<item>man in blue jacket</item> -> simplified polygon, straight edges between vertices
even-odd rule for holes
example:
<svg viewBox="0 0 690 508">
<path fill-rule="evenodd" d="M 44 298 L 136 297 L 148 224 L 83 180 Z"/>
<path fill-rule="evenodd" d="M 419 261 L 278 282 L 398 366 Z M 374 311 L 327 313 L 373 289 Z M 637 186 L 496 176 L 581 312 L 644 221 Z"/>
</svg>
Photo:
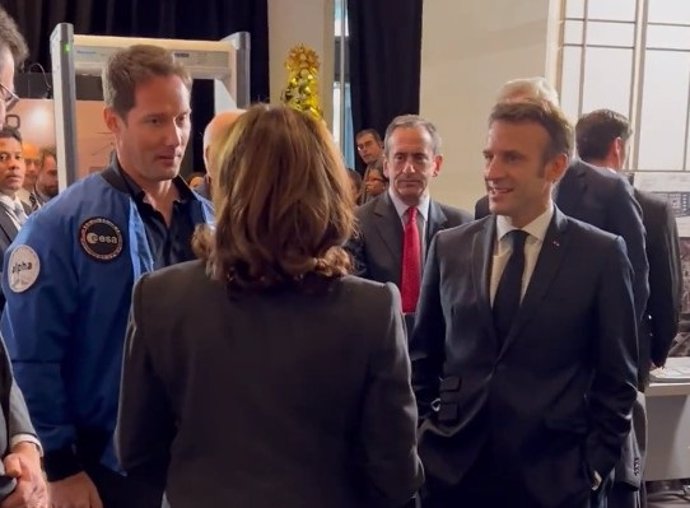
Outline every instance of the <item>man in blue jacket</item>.
<svg viewBox="0 0 690 508">
<path fill-rule="evenodd" d="M 159 492 L 150 492 L 120 474 L 111 439 L 116 420 L 123 343 L 133 284 L 142 273 L 194 258 L 190 242 L 196 224 L 212 222 L 211 206 L 192 192 L 178 174 L 190 132 L 190 76 L 168 51 L 154 46 L 137 45 L 112 55 L 104 72 L 105 123 L 115 136 L 115 154 L 108 168 L 69 187 L 30 218 L 5 256 L 3 286 L 7 301 L 0 328 L 6 340 L 19 385 L 24 390 L 29 410 L 45 449 L 45 467 L 49 483 L 52 506 L 129 507 L 160 499 Z"/>
</svg>

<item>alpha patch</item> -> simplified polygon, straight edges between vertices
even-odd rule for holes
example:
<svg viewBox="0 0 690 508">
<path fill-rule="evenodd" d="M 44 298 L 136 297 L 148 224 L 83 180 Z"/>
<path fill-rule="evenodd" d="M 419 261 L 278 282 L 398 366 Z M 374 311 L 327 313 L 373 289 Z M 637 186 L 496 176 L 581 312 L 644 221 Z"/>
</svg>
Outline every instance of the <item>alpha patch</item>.
<svg viewBox="0 0 690 508">
<path fill-rule="evenodd" d="M 8 280 L 9 286 L 12 291 L 16 293 L 20 293 L 25 291 L 32 287 L 38 278 L 40 271 L 40 261 L 36 252 L 30 247 L 26 245 L 19 245 L 11 253 L 8 263 L 8 269 L 9 273 Z"/>
<path fill-rule="evenodd" d="M 96 260 L 105 262 L 114 260 L 122 253 L 123 247 L 123 237 L 120 229 L 111 221 L 102 217 L 96 217 L 88 220 L 83 223 L 80 228 L 79 238 L 81 246 L 86 254 Z"/>
</svg>

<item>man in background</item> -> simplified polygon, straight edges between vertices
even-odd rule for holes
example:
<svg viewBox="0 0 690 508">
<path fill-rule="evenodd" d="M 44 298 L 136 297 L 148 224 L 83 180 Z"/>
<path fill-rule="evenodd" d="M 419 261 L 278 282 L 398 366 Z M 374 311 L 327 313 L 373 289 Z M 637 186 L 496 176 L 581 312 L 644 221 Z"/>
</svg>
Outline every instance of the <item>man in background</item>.
<svg viewBox="0 0 690 508">
<path fill-rule="evenodd" d="M 646 251 L 649 264 L 649 297 L 645 311 L 639 324 L 638 336 L 639 346 L 638 377 L 638 390 L 643 393 L 648 386 L 650 369 L 664 365 L 672 342 L 677 332 L 680 313 L 680 303 L 682 292 L 682 276 L 679 251 L 679 237 L 674 215 L 669 204 L 651 193 L 634 189 L 634 195 L 642 210 L 643 221 L 647 236 Z M 619 173 L 623 172 L 628 152 L 628 144 L 632 130 L 626 117 L 609 109 L 600 109 L 584 115 L 578 120 L 576 128 L 577 147 L 579 155 L 583 161 L 602 169 Z M 646 496 L 643 482 L 617 481 L 610 495 L 610 507 L 615 508 L 635 508 L 641 505 L 646 507 Z M 640 394 L 633 409 L 634 433 L 640 456 L 638 468 L 643 477 L 647 430 L 644 396 Z"/>
<path fill-rule="evenodd" d="M 203 140 L 203 154 L 206 171 L 205 180 L 195 191 L 207 199 L 211 199 L 212 193 L 212 184 L 213 180 L 217 175 L 219 170 L 216 166 L 216 160 L 218 153 L 229 133 L 230 128 L 240 115 L 244 113 L 244 110 L 232 110 L 219 113 L 208 123 L 204 131 Z"/>
<path fill-rule="evenodd" d="M 374 129 L 363 129 L 357 133 L 355 138 L 357 151 L 366 168 L 372 165 L 377 161 L 383 158 L 384 147 L 379 133 Z"/>
<path fill-rule="evenodd" d="M 402 297 L 402 308 L 409 329 L 418 301 L 422 272 L 428 249 L 435 234 L 442 229 L 450 228 L 472 221 L 471 215 L 464 211 L 435 201 L 431 196 L 429 186 L 431 182 L 439 173 L 442 167 L 441 137 L 433 123 L 417 115 L 403 115 L 395 118 L 387 128 L 385 139 L 384 172 L 390 183 L 386 191 L 356 210 L 359 232 L 349 245 L 354 258 L 356 273 L 361 277 L 380 282 L 392 282 L 399 287 Z"/>
<path fill-rule="evenodd" d="M 682 291 L 682 277 L 679 250 L 679 237 L 675 217 L 669 203 L 651 193 L 634 188 L 634 195 L 642 209 L 643 221 L 647 235 L 647 257 L 649 261 L 649 280 L 650 292 L 647 307 L 640 325 L 640 355 L 639 388 L 643 391 L 649 383 L 649 369 L 664 365 L 672 342 L 677 332 Z M 594 166 L 622 173 L 628 153 L 629 142 L 632 132 L 628 119 L 621 114 L 607 109 L 600 109 L 584 115 L 578 120 L 576 127 L 577 149 L 581 159 Z"/>
<path fill-rule="evenodd" d="M 55 147 L 45 147 L 41 149 L 39 159 L 40 163 L 34 187 L 29 197 L 32 212 L 39 209 L 58 194 L 59 189 L 57 165 L 57 155 Z"/>
<path fill-rule="evenodd" d="M 23 156 L 26 168 L 24 183 L 18 194 L 20 200 L 30 206 L 30 195 L 33 191 L 39 170 L 41 157 L 40 150 L 35 144 L 27 142 L 23 142 Z"/>
</svg>

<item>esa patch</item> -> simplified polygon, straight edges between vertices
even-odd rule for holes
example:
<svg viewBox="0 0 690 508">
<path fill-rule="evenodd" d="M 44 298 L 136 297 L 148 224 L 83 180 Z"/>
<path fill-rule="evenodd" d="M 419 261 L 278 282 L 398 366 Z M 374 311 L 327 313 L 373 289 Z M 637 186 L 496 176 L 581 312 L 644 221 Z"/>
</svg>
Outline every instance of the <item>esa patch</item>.
<svg viewBox="0 0 690 508">
<path fill-rule="evenodd" d="M 9 286 L 12 291 L 16 293 L 20 293 L 25 291 L 31 287 L 37 281 L 40 271 L 40 261 L 36 252 L 30 247 L 26 245 L 19 245 L 11 253 L 8 263 L 8 269 L 9 273 L 8 280 Z"/>
<path fill-rule="evenodd" d="M 120 255 L 123 249 L 123 237 L 120 229 L 111 221 L 102 217 L 97 217 L 86 220 L 80 227 L 79 237 L 80 245 L 86 254 L 96 260 L 105 262 L 114 260 Z"/>
</svg>

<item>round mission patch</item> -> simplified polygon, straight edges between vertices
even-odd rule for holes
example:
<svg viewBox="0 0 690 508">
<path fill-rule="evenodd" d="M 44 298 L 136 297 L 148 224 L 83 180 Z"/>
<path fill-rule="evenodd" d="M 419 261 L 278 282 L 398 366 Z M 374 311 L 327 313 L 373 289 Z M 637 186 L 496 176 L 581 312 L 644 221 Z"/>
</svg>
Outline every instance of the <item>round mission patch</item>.
<svg viewBox="0 0 690 508">
<path fill-rule="evenodd" d="M 26 245 L 18 245 L 11 253 L 8 263 L 8 269 L 9 273 L 8 280 L 9 286 L 12 291 L 16 293 L 20 293 L 25 291 L 31 287 L 36 281 L 40 272 L 40 261 L 36 252 L 30 247 Z"/>
<path fill-rule="evenodd" d="M 123 237 L 120 229 L 111 221 L 102 217 L 97 217 L 86 220 L 80 227 L 79 239 L 82 248 L 87 255 L 99 261 L 111 261 L 117 258 L 121 253 L 123 249 Z"/>
</svg>

